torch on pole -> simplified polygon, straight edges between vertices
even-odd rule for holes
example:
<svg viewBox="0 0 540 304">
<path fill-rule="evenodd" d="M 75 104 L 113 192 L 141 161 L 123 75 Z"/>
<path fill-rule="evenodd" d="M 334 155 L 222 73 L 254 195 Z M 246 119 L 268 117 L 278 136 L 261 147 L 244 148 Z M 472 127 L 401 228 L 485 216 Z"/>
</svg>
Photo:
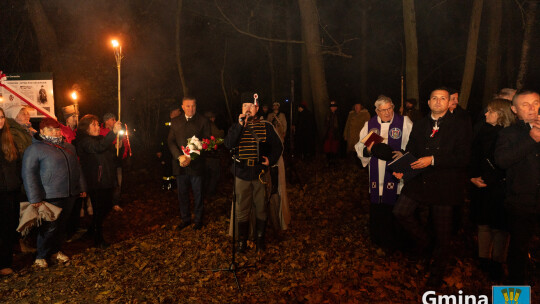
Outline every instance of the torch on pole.
<svg viewBox="0 0 540 304">
<path fill-rule="evenodd" d="M 76 126 L 78 126 L 79 113 L 78 102 L 78 95 L 76 91 L 73 91 L 71 95 L 72 100 L 73 98 L 74 104 L 74 108 L 76 120 Z"/>
<path fill-rule="evenodd" d="M 117 40 L 111 40 L 114 49 L 114 53 L 116 61 L 118 74 L 118 121 L 121 121 L 121 61 L 123 57 L 122 51 L 122 47 L 121 46 Z M 119 133 L 117 133 L 116 143 L 117 157 L 119 154 Z"/>
</svg>

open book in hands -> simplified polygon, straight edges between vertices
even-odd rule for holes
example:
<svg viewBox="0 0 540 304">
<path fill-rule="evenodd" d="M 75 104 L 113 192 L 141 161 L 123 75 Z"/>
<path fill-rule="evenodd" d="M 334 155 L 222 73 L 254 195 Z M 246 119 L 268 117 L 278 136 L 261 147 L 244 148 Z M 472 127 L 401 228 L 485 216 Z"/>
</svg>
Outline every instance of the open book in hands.
<svg viewBox="0 0 540 304">
<path fill-rule="evenodd" d="M 408 152 L 407 152 L 386 165 L 391 172 L 399 173 L 403 173 L 402 180 L 406 181 L 411 179 L 425 170 L 427 168 L 417 169 L 412 169 L 411 166 L 412 163 L 418 160 L 417 158 Z"/>
</svg>

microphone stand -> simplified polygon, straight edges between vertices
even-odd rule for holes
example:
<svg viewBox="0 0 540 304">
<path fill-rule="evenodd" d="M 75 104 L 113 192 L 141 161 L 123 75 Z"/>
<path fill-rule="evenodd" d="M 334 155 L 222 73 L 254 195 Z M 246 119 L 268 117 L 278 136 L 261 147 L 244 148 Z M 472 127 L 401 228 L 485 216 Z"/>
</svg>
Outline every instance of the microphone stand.
<svg viewBox="0 0 540 304">
<path fill-rule="evenodd" d="M 232 220 L 233 229 L 232 234 L 232 244 L 231 248 L 232 250 L 231 261 L 228 268 L 208 269 L 204 269 L 213 272 L 230 272 L 233 274 L 238 290 L 241 291 L 241 289 L 236 273 L 240 270 L 246 268 L 253 268 L 253 265 L 245 266 L 238 266 L 238 263 L 236 261 L 236 230 L 237 226 L 236 219 L 236 177 L 235 175 L 233 180 L 233 184 L 232 215 L 233 213 Z M 238 150 L 238 143 L 243 133 L 244 127 L 243 127 L 235 147 L 231 148 L 230 152 L 233 156 L 233 172 L 236 173 L 236 153 Z"/>
</svg>

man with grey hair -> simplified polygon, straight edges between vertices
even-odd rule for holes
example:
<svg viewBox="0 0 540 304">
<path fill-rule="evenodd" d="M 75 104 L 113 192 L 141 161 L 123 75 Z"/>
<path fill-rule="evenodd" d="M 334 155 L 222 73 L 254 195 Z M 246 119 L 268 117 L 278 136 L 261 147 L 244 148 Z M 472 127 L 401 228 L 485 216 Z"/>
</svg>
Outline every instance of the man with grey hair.
<svg viewBox="0 0 540 304">
<path fill-rule="evenodd" d="M 513 104 L 511 108 L 518 118 L 516 123 L 500 131 L 495 150 L 495 161 L 498 166 L 506 170 L 506 194 L 505 203 L 508 228 L 511 236 L 508 257 L 509 284 L 520 285 L 527 284 L 526 280 L 528 255 L 531 241 L 535 234 L 539 235 L 536 229 L 540 220 L 540 97 L 538 92 L 528 90 L 517 93 L 513 98 Z"/>
<path fill-rule="evenodd" d="M 360 140 L 355 146 L 356 151 L 364 167 L 369 165 L 370 190 L 370 220 L 369 224 L 371 241 L 386 249 L 394 250 L 399 248 L 403 238 L 399 237 L 399 227 L 392 213 L 393 208 L 404 182 L 397 180 L 387 168 L 387 162 L 400 155 L 407 145 L 413 124 L 411 120 L 394 112 L 394 104 L 389 97 L 382 95 L 375 101 L 376 115 L 364 124 L 359 136 Z M 374 145 L 373 142 L 366 147 L 361 141 L 371 130 L 384 138 L 383 143 Z M 379 153 L 385 148 L 393 153 Z"/>
</svg>

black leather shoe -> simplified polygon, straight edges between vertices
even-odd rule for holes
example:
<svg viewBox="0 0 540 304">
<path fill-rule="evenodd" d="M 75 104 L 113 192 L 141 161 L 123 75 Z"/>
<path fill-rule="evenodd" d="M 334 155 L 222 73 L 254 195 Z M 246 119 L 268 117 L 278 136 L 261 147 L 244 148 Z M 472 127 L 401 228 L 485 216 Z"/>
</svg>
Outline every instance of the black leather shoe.
<svg viewBox="0 0 540 304">
<path fill-rule="evenodd" d="M 263 251 L 266 249 L 265 240 L 265 233 L 266 221 L 257 219 L 256 222 L 256 245 L 257 251 Z"/>
<path fill-rule="evenodd" d="M 186 223 L 184 222 L 182 223 L 181 224 L 177 226 L 176 230 L 179 231 L 180 231 L 187 227 L 191 225 L 191 223 L 187 222 Z"/>
</svg>

